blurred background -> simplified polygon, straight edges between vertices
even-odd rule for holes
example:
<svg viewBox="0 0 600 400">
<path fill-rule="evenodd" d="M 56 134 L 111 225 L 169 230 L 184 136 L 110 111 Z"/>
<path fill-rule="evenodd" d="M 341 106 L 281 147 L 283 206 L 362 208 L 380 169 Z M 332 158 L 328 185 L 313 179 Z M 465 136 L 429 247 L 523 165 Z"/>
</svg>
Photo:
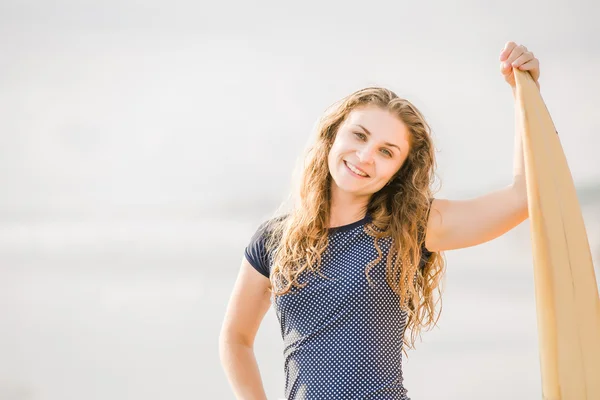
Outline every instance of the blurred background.
<svg viewBox="0 0 600 400">
<path fill-rule="evenodd" d="M 382 85 L 411 100 L 425 115 L 433 129 L 442 189 L 435 197 L 466 199 L 511 183 L 515 108 L 511 91 L 499 72 L 499 54 L 508 40 L 526 45 L 541 62 L 541 92 L 556 126 L 577 187 L 595 263 L 600 259 L 600 124 L 594 114 L 600 106 L 600 35 L 597 3 L 590 1 L 545 2 L 543 7 L 514 0 L 487 4 L 468 0 L 424 2 L 220 2 L 108 0 L 103 2 L 60 0 L 54 2 L 2 0 L 0 12 L 0 400 L 135 399 L 232 399 L 233 395 L 219 361 L 217 340 L 227 302 L 248 241 L 261 221 L 270 216 L 289 193 L 292 171 L 319 116 L 332 102 L 364 86 Z M 448 261 L 442 318 L 404 362 L 405 384 L 412 399 L 541 399 L 531 247 L 528 221 L 500 238 L 480 246 L 446 253 Z M 254 349 L 270 400 L 284 397 L 283 348 L 277 319 L 271 308 L 261 326 Z"/>
</svg>

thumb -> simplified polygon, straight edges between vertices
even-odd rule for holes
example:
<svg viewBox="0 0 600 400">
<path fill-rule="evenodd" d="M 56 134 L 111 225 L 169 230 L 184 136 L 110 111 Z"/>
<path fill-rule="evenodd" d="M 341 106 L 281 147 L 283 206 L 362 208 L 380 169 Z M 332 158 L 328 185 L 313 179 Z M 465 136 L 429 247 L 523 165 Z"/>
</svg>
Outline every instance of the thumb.
<svg viewBox="0 0 600 400">
<path fill-rule="evenodd" d="M 510 63 L 506 62 L 502 62 L 500 66 L 500 72 L 505 76 L 510 75 L 510 74 L 512 71 L 512 66 Z"/>
</svg>

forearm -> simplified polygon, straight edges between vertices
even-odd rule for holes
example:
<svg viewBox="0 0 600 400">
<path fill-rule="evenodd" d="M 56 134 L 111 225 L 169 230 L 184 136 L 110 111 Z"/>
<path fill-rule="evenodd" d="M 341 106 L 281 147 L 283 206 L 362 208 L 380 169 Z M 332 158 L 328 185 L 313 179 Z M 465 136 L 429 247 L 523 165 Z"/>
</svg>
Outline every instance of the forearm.
<svg viewBox="0 0 600 400">
<path fill-rule="evenodd" d="M 521 124 L 519 123 L 520 113 L 516 99 L 516 93 L 514 87 L 512 91 L 515 102 L 515 124 L 514 145 L 513 168 L 513 184 L 520 190 L 522 190 L 524 195 L 526 190 L 525 175 L 525 165 L 523 149 L 523 142 L 522 137 L 523 133 Z"/>
<path fill-rule="evenodd" d="M 513 98 L 515 101 L 514 105 L 515 107 L 515 126 L 514 149 L 513 174 L 513 184 L 518 186 L 524 190 L 526 189 L 525 176 L 525 165 L 523 147 L 523 134 L 522 130 L 523 128 L 519 122 L 521 118 L 520 113 L 516 99 L 516 90 L 513 86 L 512 90 Z M 539 90 L 540 88 L 539 84 L 537 81 L 536 84 Z"/>
<path fill-rule="evenodd" d="M 519 122 L 520 120 L 520 112 L 516 98 L 516 92 L 515 88 L 512 88 L 513 97 L 515 101 L 515 123 L 514 127 L 515 131 L 514 138 L 513 174 L 512 190 L 515 191 L 523 204 L 522 211 L 521 220 L 528 218 L 527 191 L 525 173 L 525 166 L 523 146 L 523 134 L 522 130 L 523 128 Z"/>
<path fill-rule="evenodd" d="M 257 362 L 254 353 L 253 348 L 239 343 L 225 340 L 220 343 L 219 348 L 221 362 L 235 395 L 237 399 L 252 400 L 266 400 L 267 398 L 262 382 Z"/>
</svg>

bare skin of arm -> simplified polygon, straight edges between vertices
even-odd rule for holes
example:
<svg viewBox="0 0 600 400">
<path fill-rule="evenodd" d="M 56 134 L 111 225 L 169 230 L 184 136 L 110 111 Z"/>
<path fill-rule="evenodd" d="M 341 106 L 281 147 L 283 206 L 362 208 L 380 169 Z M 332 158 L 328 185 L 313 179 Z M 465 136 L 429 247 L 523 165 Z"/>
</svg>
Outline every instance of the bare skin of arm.
<svg viewBox="0 0 600 400">
<path fill-rule="evenodd" d="M 219 338 L 219 352 L 221 363 L 235 395 L 237 399 L 252 400 L 267 400 L 253 348 L 256 335 L 260 325 L 270 306 L 269 279 L 262 275 L 244 258 L 241 265 L 226 311 Z"/>
<path fill-rule="evenodd" d="M 500 236 L 512 229 L 528 218 L 528 209 L 524 167 L 524 159 L 522 141 L 522 134 L 519 128 L 515 126 L 513 177 L 513 183 L 506 187 L 472 199 L 460 200 L 434 199 L 428 221 L 425 246 L 431 251 L 443 251 L 469 247 L 484 243 Z M 515 96 L 515 91 L 513 87 L 513 96 Z"/>
</svg>

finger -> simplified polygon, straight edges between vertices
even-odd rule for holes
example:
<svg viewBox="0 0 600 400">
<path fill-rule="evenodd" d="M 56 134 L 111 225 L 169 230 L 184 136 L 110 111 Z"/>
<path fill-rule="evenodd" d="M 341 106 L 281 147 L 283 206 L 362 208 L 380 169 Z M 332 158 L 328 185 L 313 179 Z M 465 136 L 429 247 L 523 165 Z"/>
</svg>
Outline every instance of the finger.
<svg viewBox="0 0 600 400">
<path fill-rule="evenodd" d="M 500 61 L 505 61 L 508 56 L 515 47 L 517 47 L 517 44 L 511 41 L 510 41 L 506 43 L 503 50 L 501 51 L 500 56 Z"/>
<path fill-rule="evenodd" d="M 514 48 L 508 57 L 505 62 L 507 62 L 511 64 L 519 57 L 524 53 L 525 53 L 527 49 L 523 46 L 522 45 Z"/>
<path fill-rule="evenodd" d="M 520 65 L 514 67 L 517 68 L 520 70 L 532 70 L 538 68 L 539 68 L 539 62 L 537 59 L 533 58 L 533 59 L 526 61 Z"/>
<path fill-rule="evenodd" d="M 512 68 L 511 64 L 504 62 L 502 63 L 500 63 L 500 71 L 504 76 L 508 75 L 512 72 Z"/>
<path fill-rule="evenodd" d="M 516 68 L 520 66 L 533 59 L 535 58 L 531 52 L 524 52 L 524 53 L 520 55 L 517 59 L 514 60 L 511 64 L 513 68 Z"/>
<path fill-rule="evenodd" d="M 534 80 L 535 81 L 537 82 L 539 78 L 540 74 L 539 64 L 539 60 L 535 59 L 532 60 L 527 62 L 518 67 L 519 70 L 528 71 Z"/>
</svg>

